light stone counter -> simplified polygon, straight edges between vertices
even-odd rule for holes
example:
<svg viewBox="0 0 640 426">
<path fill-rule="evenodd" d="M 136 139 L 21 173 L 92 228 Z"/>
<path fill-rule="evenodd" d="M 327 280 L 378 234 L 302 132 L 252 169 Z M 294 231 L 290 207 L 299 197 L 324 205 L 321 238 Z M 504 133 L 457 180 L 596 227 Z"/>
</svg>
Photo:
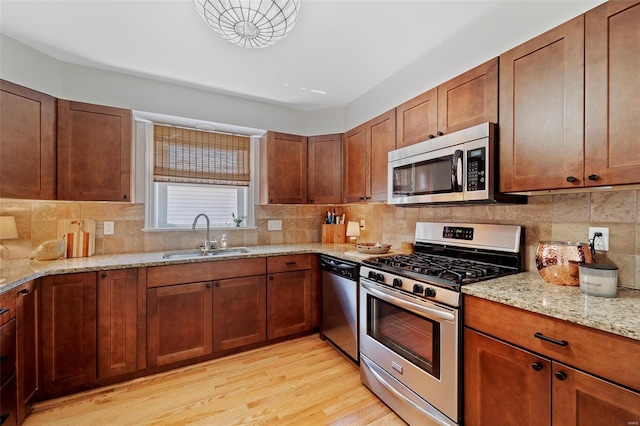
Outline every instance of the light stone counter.
<svg viewBox="0 0 640 426">
<path fill-rule="evenodd" d="M 526 310 L 630 338 L 640 340 L 640 290 L 619 287 L 615 298 L 607 298 L 585 295 L 580 292 L 579 287 L 563 286 L 546 283 L 540 276 L 537 271 L 531 271 L 469 285 L 462 287 L 462 293 L 501 303 Z"/>
<path fill-rule="evenodd" d="M 577 287 L 569 287 L 550 284 L 543 281 L 536 270 L 487 281 L 461 287 L 463 293 L 494 301 L 638 340 L 640 340 L 640 290 L 619 288 L 616 299 L 582 295 Z M 247 247 L 251 253 L 226 255 L 181 259 L 162 259 L 163 252 L 148 252 L 93 256 L 85 258 L 64 259 L 55 261 L 36 261 L 20 260 L 3 262 L 0 272 L 0 294 L 31 280 L 50 275 L 175 264 L 180 264 L 293 254 L 316 253 L 330 255 L 353 261 L 361 261 L 366 257 L 354 252 L 354 246 L 348 245 L 310 243 L 308 244 L 279 245 Z"/>
<path fill-rule="evenodd" d="M 163 252 L 145 252 L 118 254 L 66 259 L 51 261 L 33 261 L 25 260 L 3 261 L 0 267 L 0 294 L 31 280 L 45 276 L 63 274 L 118 269 L 176 264 L 194 263 L 244 258 L 260 257 L 293 254 L 316 253 L 326 254 L 353 261 L 362 261 L 363 255 L 352 255 L 356 248 L 352 245 L 309 243 L 307 244 L 277 245 L 246 247 L 250 253 L 217 254 L 210 256 L 183 258 L 163 259 Z"/>
</svg>

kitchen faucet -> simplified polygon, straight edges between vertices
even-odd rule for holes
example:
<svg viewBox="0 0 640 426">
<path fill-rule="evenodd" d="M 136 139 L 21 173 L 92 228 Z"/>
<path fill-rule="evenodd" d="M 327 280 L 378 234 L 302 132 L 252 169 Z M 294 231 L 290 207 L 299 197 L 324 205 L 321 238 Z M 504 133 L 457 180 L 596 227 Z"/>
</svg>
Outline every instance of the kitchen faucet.
<svg viewBox="0 0 640 426">
<path fill-rule="evenodd" d="M 210 240 L 210 223 L 209 219 L 207 215 L 203 213 L 196 215 L 192 225 L 192 230 L 195 230 L 198 219 L 202 216 L 204 217 L 206 221 L 207 227 L 206 239 L 204 243 L 204 250 L 205 252 L 210 250 L 211 248 L 217 248 L 217 241 L 213 241 L 213 247 L 212 247 L 212 243 Z"/>
</svg>

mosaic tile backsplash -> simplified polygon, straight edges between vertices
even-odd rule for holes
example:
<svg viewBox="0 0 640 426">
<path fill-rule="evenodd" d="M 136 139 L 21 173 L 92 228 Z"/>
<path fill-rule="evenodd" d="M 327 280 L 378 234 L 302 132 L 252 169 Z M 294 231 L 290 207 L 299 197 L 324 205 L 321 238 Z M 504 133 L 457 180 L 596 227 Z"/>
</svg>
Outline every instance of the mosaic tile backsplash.
<svg viewBox="0 0 640 426">
<path fill-rule="evenodd" d="M 535 250 L 540 240 L 587 242 L 589 226 L 606 227 L 610 228 L 610 251 L 597 253 L 596 258 L 599 262 L 615 264 L 619 269 L 619 278 L 621 285 L 640 289 L 640 191 L 625 190 L 570 194 L 539 195 L 529 197 L 527 205 L 470 205 L 450 207 L 399 207 L 378 203 L 338 205 L 278 205 L 256 206 L 256 227 L 249 229 L 214 230 L 211 234 L 229 233 L 231 246 L 246 246 L 316 242 L 321 241 L 321 226 L 326 209 L 346 214 L 346 220 L 365 220 L 365 229 L 361 232 L 360 241 L 389 243 L 399 250 L 403 241 L 412 241 L 416 222 L 424 221 L 496 223 L 521 225 L 525 227 L 525 259 L 528 270 L 535 270 Z M 195 248 L 204 237 L 205 231 L 143 232 L 144 218 L 144 205 L 127 203 L 42 201 L 0 199 L 0 215 L 10 215 L 16 218 L 19 240 L 4 240 L 6 258 L 19 259 L 28 258 L 32 250 L 44 241 L 56 239 L 58 219 L 79 218 L 96 219 L 96 254 L 108 254 L 145 251 L 158 251 Z M 267 220 L 282 220 L 282 231 L 267 231 Z M 115 235 L 104 235 L 104 221 L 114 221 Z"/>
</svg>

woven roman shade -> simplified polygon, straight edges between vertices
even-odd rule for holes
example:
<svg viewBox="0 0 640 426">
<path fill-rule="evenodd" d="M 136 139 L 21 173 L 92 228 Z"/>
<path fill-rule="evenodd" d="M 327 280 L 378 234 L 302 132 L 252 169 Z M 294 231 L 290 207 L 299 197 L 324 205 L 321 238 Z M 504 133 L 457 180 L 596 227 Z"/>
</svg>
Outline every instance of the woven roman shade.
<svg viewBox="0 0 640 426">
<path fill-rule="evenodd" d="M 250 180 L 250 138 L 246 137 L 160 125 L 154 125 L 154 181 L 163 182 L 195 183 L 245 186 L 249 186 Z"/>
</svg>

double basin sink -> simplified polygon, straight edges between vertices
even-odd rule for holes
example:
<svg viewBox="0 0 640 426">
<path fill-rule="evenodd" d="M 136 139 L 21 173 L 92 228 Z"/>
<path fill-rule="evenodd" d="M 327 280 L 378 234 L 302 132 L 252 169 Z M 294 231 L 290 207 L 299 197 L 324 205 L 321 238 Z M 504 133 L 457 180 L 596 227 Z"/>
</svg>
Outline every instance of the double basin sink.
<svg viewBox="0 0 640 426">
<path fill-rule="evenodd" d="M 204 252 L 198 249 L 186 250 L 180 250 L 170 251 L 163 253 L 162 258 L 165 259 L 181 259 L 192 258 L 213 257 L 213 256 L 217 257 L 225 255 L 233 255 L 250 253 L 251 251 L 244 247 L 234 247 L 232 248 L 220 249 L 222 248 L 207 250 L 209 251 Z"/>
</svg>

